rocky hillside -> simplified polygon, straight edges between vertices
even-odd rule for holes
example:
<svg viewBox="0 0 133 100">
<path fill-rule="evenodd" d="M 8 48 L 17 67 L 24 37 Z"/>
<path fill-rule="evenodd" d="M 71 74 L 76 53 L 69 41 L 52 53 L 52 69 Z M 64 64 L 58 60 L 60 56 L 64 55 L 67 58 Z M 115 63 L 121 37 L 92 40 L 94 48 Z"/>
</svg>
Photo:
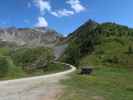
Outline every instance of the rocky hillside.
<svg viewBox="0 0 133 100">
<path fill-rule="evenodd" d="M 33 28 L 32 29 L 28 28 L 17 28 L 11 27 L 9 28 L 0 28 L 0 42 L 1 40 L 0 44 L 2 45 L 6 45 L 6 44 L 10 45 L 25 46 L 32 46 L 30 47 L 35 46 L 33 47 L 40 46 L 44 46 L 49 47 L 53 46 L 57 44 L 62 40 L 62 36 L 60 35 L 55 31 L 48 28 L 43 27 Z"/>
</svg>

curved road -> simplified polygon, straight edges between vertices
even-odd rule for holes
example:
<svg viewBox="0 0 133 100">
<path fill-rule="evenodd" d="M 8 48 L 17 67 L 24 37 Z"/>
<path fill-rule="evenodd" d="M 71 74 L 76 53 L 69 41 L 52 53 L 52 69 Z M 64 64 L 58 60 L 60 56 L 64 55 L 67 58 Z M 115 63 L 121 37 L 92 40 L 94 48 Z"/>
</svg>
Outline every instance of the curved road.
<svg viewBox="0 0 133 100">
<path fill-rule="evenodd" d="M 77 69 L 73 66 L 68 64 L 65 65 L 69 65 L 71 68 L 71 69 L 66 71 L 53 74 L 46 75 L 42 76 L 27 78 L 13 80 L 3 81 L 0 82 L 0 100 L 56 100 L 58 98 L 59 94 L 63 93 L 62 92 L 63 85 L 62 87 L 60 83 L 59 85 L 59 81 L 62 79 L 64 79 L 68 77 L 66 76 Z M 62 64 L 64 64 L 63 62 Z"/>
</svg>

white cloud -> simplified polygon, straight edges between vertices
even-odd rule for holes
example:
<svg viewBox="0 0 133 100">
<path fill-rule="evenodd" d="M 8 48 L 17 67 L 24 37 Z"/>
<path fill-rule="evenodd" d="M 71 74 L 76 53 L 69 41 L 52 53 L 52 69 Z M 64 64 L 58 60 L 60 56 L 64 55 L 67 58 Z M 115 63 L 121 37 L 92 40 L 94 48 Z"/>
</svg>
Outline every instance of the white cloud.
<svg viewBox="0 0 133 100">
<path fill-rule="evenodd" d="M 39 27 L 47 27 L 48 25 L 48 24 L 45 18 L 41 16 L 39 18 L 38 16 L 38 21 L 36 25 L 34 26 Z"/>
<path fill-rule="evenodd" d="M 38 7 L 42 15 L 45 11 L 51 11 L 51 7 L 50 2 L 45 0 L 46 1 L 42 0 L 34 0 L 35 5 Z"/>
<path fill-rule="evenodd" d="M 50 0 L 34 0 L 34 2 L 35 6 L 39 8 L 41 16 L 42 15 L 46 14 L 45 13 L 45 11 L 46 11 L 52 15 L 57 17 L 70 16 L 75 14 L 73 13 L 78 13 L 85 10 L 85 7 L 81 4 L 79 0 L 67 0 L 66 3 L 69 4 L 74 11 L 66 9 L 65 8 L 60 10 L 53 10 L 51 5 L 49 1 Z"/>
<path fill-rule="evenodd" d="M 30 1 L 27 5 L 28 8 L 31 8 L 31 4 Z"/>
<path fill-rule="evenodd" d="M 38 17 L 38 21 L 36 25 L 38 27 L 47 27 L 48 25 L 48 24 L 45 18 L 43 17 L 42 17 L 45 13 L 46 12 L 47 12 L 52 15 L 57 17 L 70 16 L 76 14 L 74 13 L 78 13 L 85 10 L 86 8 L 81 4 L 79 0 L 67 0 L 66 3 L 70 5 L 73 10 L 69 10 L 64 8 L 65 9 L 57 10 L 59 9 L 55 10 L 55 8 L 53 11 L 53 9 L 49 1 L 50 0 L 33 0 L 34 5 L 40 10 L 40 15 L 42 16 Z M 29 3 L 28 5 L 29 9 L 31 7 L 31 3 Z"/>
<path fill-rule="evenodd" d="M 85 10 L 86 8 L 81 4 L 79 0 L 68 0 L 66 3 L 70 5 L 72 9 L 74 9 L 75 12 L 78 13 Z"/>
<path fill-rule="evenodd" d="M 74 14 L 74 12 L 66 9 L 62 9 L 64 10 L 52 11 L 51 14 L 57 17 L 70 16 Z"/>
<path fill-rule="evenodd" d="M 54 16 L 58 17 L 59 16 L 57 12 L 53 11 L 50 13 Z"/>
<path fill-rule="evenodd" d="M 74 14 L 74 11 L 66 10 L 68 9 L 57 10 L 53 10 L 51 5 L 49 1 L 47 0 L 34 0 L 34 5 L 35 3 L 36 7 L 40 8 L 39 9 L 42 16 L 45 12 L 45 11 L 49 11 L 47 12 L 50 13 L 52 15 L 57 17 L 70 16 Z"/>
</svg>

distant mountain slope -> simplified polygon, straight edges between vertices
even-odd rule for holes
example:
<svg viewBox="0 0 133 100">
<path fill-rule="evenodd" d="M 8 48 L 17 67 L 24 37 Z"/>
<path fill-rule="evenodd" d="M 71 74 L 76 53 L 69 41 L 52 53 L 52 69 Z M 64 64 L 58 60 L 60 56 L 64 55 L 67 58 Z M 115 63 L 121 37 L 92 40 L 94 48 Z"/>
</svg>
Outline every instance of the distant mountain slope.
<svg viewBox="0 0 133 100">
<path fill-rule="evenodd" d="M 13 28 L 1 28 L 0 31 L 0 40 L 1 42 L 7 44 L 5 43 L 14 44 L 20 46 L 32 46 L 30 47 L 35 46 L 33 47 L 40 46 L 46 46 L 50 47 L 56 45 L 62 38 L 62 36 L 60 35 L 55 31 L 48 28 L 43 27 L 35 28 L 29 29 L 31 28 L 15 28 L 11 27 Z"/>
</svg>

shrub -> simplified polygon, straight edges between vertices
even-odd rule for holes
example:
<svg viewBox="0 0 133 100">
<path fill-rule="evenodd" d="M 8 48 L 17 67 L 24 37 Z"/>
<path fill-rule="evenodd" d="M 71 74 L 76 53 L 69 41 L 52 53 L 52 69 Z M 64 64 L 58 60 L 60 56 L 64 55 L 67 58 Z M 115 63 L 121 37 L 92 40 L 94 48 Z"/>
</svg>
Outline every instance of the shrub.
<svg viewBox="0 0 133 100">
<path fill-rule="evenodd" d="M 129 54 L 133 53 L 133 50 L 131 44 L 128 48 L 128 52 Z"/>
<path fill-rule="evenodd" d="M 65 58 L 65 60 L 66 62 L 71 64 L 78 65 L 80 56 L 79 46 L 74 42 L 72 41 L 66 50 L 65 55 L 66 53 Z"/>
<path fill-rule="evenodd" d="M 13 62 L 10 57 L 0 56 L 0 77 L 3 78 L 3 77 L 10 78 L 14 78 L 22 76 L 24 72 L 23 71 L 20 67 L 15 66 Z"/>
<path fill-rule="evenodd" d="M 33 67 L 40 67 L 40 63 L 42 65 L 43 62 L 46 66 L 53 58 L 53 55 L 51 49 L 39 47 L 37 48 L 24 48 L 18 49 L 12 52 L 11 55 L 11 56 L 13 60 L 16 65 L 21 66 L 24 68 L 28 67 L 32 68 Z"/>
<path fill-rule="evenodd" d="M 8 70 L 10 66 L 8 61 L 6 57 L 0 56 L 0 77 L 1 77 L 5 76 L 8 72 Z"/>
</svg>

